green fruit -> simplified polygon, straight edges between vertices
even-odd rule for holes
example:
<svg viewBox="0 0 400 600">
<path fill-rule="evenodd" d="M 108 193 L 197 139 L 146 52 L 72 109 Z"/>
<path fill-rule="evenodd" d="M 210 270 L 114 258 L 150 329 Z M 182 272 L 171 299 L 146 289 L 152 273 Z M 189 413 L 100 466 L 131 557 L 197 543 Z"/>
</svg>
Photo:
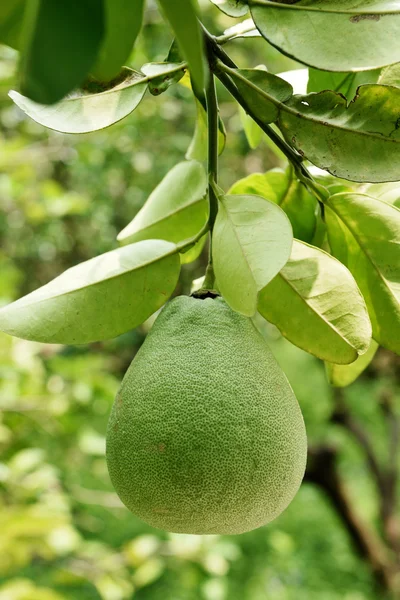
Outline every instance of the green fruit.
<svg viewBox="0 0 400 600">
<path fill-rule="evenodd" d="M 274 519 L 287 507 L 299 488 L 305 469 L 307 444 L 304 423 L 298 403 L 284 374 L 276 362 L 264 340 L 250 319 L 232 311 L 221 298 L 197 298 L 181 296 L 168 303 L 162 311 L 126 374 L 112 409 L 107 434 L 107 459 L 111 480 L 122 501 L 138 517 L 155 527 L 174 532 L 202 534 L 231 534 L 249 531 Z"/>
</svg>

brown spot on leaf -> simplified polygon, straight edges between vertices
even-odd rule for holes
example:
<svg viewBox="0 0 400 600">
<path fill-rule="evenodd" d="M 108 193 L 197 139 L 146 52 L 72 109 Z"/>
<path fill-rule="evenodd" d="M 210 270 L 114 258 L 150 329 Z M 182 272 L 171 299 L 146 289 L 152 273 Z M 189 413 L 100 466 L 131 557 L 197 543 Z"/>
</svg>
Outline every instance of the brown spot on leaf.
<svg viewBox="0 0 400 600">
<path fill-rule="evenodd" d="M 366 20 L 376 21 L 376 22 L 380 20 L 380 15 L 378 14 L 363 14 L 361 15 L 356 15 L 350 18 L 350 22 L 355 23 Z"/>
</svg>

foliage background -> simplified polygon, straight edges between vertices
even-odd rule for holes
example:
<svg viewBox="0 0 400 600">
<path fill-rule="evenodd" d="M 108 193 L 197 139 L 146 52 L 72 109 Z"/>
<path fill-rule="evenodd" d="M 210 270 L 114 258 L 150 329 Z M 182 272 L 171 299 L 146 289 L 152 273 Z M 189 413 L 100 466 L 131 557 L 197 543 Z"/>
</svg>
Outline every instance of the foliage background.
<svg viewBox="0 0 400 600">
<path fill-rule="evenodd" d="M 377 588 L 370 567 L 356 554 L 347 531 L 322 491 L 306 482 L 287 511 L 272 524 L 244 535 L 226 537 L 169 535 L 146 526 L 122 507 L 110 484 L 104 457 L 104 439 L 108 415 L 120 380 L 151 325 L 147 324 L 110 342 L 78 347 L 47 346 L 0 335 L 0 600 L 121 600 L 133 597 L 143 600 L 367 600 L 385 597 Z M 88 135 L 70 136 L 48 131 L 25 118 L 6 96 L 13 83 L 16 56 L 5 48 L 0 56 L 0 302 L 4 304 L 46 283 L 66 268 L 117 246 L 115 236 L 140 208 L 151 191 L 173 165 L 183 159 L 192 136 L 196 109 L 188 91 L 179 84 L 157 99 L 149 95 L 132 116 L 109 129 Z M 360 449 L 346 432 L 330 421 L 335 402 L 322 363 L 283 340 L 272 327 L 264 327 L 264 332 L 291 382 L 303 410 L 310 441 L 336 444 L 340 450 L 340 470 L 355 506 L 364 520 L 374 526 L 378 513 L 376 493 Z M 386 354 L 380 352 L 367 373 L 345 391 L 345 400 L 372 436 L 380 459 L 386 459 L 385 428 L 377 403 L 383 394 L 399 395 L 395 372 Z M 237 108 L 227 95 L 221 92 L 221 113 L 228 130 L 227 148 L 221 161 L 221 185 L 227 188 L 241 176 L 282 164 L 265 139 L 256 151 L 249 150 Z M 139 44 L 132 58 L 132 66 L 164 59 L 171 39 L 156 10 L 150 10 Z M 266 64 L 273 73 L 298 66 L 258 40 L 245 40 L 232 45 L 232 56 L 240 65 Z M 189 293 L 191 280 L 204 274 L 204 255 L 195 263 L 184 266 L 177 293 Z M 217 33 L 229 26 L 232 21 L 204 2 L 209 27 Z"/>
</svg>

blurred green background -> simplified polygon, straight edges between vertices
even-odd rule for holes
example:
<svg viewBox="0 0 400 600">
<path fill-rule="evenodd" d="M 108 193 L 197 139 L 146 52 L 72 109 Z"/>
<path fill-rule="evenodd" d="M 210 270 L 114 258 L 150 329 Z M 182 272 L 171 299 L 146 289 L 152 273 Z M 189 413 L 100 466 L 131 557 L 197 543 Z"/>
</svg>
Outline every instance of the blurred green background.
<svg viewBox="0 0 400 600">
<path fill-rule="evenodd" d="M 109 481 L 104 455 L 107 418 L 121 378 L 150 327 L 149 323 L 110 342 L 72 348 L 38 344 L 0 335 L 0 600 L 126 600 L 311 600 L 374 600 L 388 597 L 368 558 L 357 551 L 351 533 L 323 487 L 306 481 L 290 507 L 274 523 L 242 536 L 191 536 L 167 534 L 144 525 L 122 506 Z M 66 268 L 117 246 L 116 233 L 131 220 L 153 189 L 171 167 L 183 159 L 194 131 L 195 107 L 189 90 L 178 84 L 157 99 L 149 95 L 132 115 L 107 130 L 76 137 L 48 131 L 23 116 L 6 95 L 15 84 L 16 53 L 3 48 L 0 55 L 0 299 L 2 305 L 46 283 Z M 312 447 L 332 447 L 351 508 L 372 535 L 380 539 L 379 497 L 362 447 L 336 417 L 338 398 L 371 439 L 379 462 L 389 460 L 387 417 L 382 409 L 382 399 L 389 397 L 398 414 L 400 363 L 390 353 L 380 351 L 369 370 L 340 397 L 328 386 L 323 364 L 282 339 L 275 329 L 264 324 L 262 328 L 292 385 L 302 407 Z M 236 104 L 220 89 L 221 114 L 228 130 L 227 146 L 221 161 L 221 186 L 227 187 L 244 175 L 284 164 L 265 139 L 255 151 L 249 149 Z M 172 37 L 154 8 L 146 13 L 146 24 L 130 64 L 138 69 L 144 62 L 164 60 Z M 239 40 L 228 48 L 240 66 L 266 64 L 273 73 L 299 66 L 258 40 Z M 204 273 L 205 254 L 194 263 L 184 266 L 177 293 L 189 293 L 191 281 Z M 233 22 L 205 1 L 202 8 L 211 31 L 220 33 Z"/>
</svg>

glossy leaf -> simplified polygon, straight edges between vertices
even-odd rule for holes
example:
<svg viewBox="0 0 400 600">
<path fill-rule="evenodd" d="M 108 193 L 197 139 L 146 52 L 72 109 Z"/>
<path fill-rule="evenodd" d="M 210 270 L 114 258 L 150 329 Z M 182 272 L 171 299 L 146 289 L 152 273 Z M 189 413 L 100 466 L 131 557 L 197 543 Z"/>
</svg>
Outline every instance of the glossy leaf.
<svg viewBox="0 0 400 600">
<path fill-rule="evenodd" d="M 129 57 L 137 37 L 141 28 L 143 15 L 144 0 L 105 0 L 105 12 L 106 18 L 105 37 L 101 47 L 100 54 L 93 70 L 92 73 L 96 78 L 102 81 L 108 81 L 116 77 Z"/>
<path fill-rule="evenodd" d="M 142 208 L 128 225 L 122 230 L 118 236 L 119 241 L 129 242 L 157 238 L 177 243 L 193 237 L 197 234 L 206 223 L 208 212 L 207 189 L 207 179 L 204 167 L 197 161 L 186 161 L 178 164 L 170 171 L 152 193 Z"/>
<path fill-rule="evenodd" d="M 400 46 L 398 42 L 400 35 L 400 6 L 397 0 L 365 0 L 361 3 L 357 0 L 303 0 L 293 3 L 288 3 L 263 0 L 250 0 L 251 13 L 257 27 L 265 38 L 285 54 L 304 64 L 328 71 L 351 71 L 371 69 L 388 65 L 400 61 Z"/>
<path fill-rule="evenodd" d="M 162 11 L 172 28 L 183 56 L 188 63 L 191 77 L 198 89 L 202 90 L 205 85 L 208 74 L 208 67 L 205 59 L 204 50 L 203 38 L 197 18 L 194 1 L 190 0 L 157 0 Z"/>
<path fill-rule="evenodd" d="M 125 68 L 122 81 L 114 87 L 105 91 L 94 94 L 78 94 L 65 99 L 53 106 L 45 106 L 34 102 L 14 91 L 8 93 L 14 102 L 31 118 L 45 127 L 65 133 L 85 133 L 95 131 L 109 126 L 122 119 L 135 109 L 143 98 L 147 88 L 147 79 L 140 73 Z"/>
<path fill-rule="evenodd" d="M 358 355 L 367 352 L 371 338 L 371 326 L 364 301 L 353 277 L 345 266 L 322 250 L 301 242 L 294 240 L 290 259 L 277 276 L 260 293 L 258 307 L 260 314 L 278 327 L 282 334 L 294 344 L 322 359 L 344 364 L 354 361 Z"/>
<path fill-rule="evenodd" d="M 249 9 L 247 1 L 241 0 L 211 0 L 211 2 L 219 8 L 223 12 L 229 16 L 238 18 L 246 15 Z"/>
<path fill-rule="evenodd" d="M 400 179 L 400 126 L 399 115 L 400 89 L 381 85 L 365 85 L 360 87 L 355 98 L 348 106 L 344 97 L 331 91 L 303 96 L 293 96 L 282 108 L 279 120 L 279 126 L 288 142 L 315 165 L 339 177 L 357 182 L 371 182 L 392 181 Z"/>
<path fill-rule="evenodd" d="M 370 196 L 380 199 L 385 202 L 393 205 L 398 208 L 400 208 L 400 182 L 390 182 L 392 183 L 375 184 L 371 184 L 364 187 L 362 191 Z"/>
<path fill-rule="evenodd" d="M 292 86 L 284 80 L 262 69 L 230 69 L 229 73 L 233 78 L 238 89 L 248 105 L 259 119 L 265 123 L 271 123 L 277 120 L 279 113 L 279 104 L 288 100 L 291 96 L 293 92 Z"/>
<path fill-rule="evenodd" d="M 179 277 L 180 265 L 179 255 L 174 244 L 160 240 L 147 240 L 111 251 L 71 268 L 46 285 L 0 310 L 0 329 L 8 334 L 30 340 L 50 343 L 73 344 L 82 344 L 111 338 L 136 327 L 162 306 L 172 293 Z"/>
<path fill-rule="evenodd" d="M 58 102 L 72 90 L 81 85 L 95 62 L 104 34 L 104 0 L 82 0 L 78 2 L 72 2 L 48 0 L 38 0 L 29 5 L 26 28 L 27 36 L 22 55 L 20 79 L 21 92 L 30 99 L 40 104 L 52 104 Z"/>
<path fill-rule="evenodd" d="M 325 364 L 328 380 L 330 384 L 336 387 L 344 387 L 349 385 L 355 381 L 369 365 L 373 359 L 379 346 L 374 340 L 371 340 L 370 346 L 366 353 L 358 357 L 356 361 L 348 365 L 342 365 L 330 363 Z"/>
<path fill-rule="evenodd" d="M 400 354 L 400 210 L 378 199 L 361 194 L 352 194 L 344 193 L 331 196 L 325 205 L 325 213 L 329 242 L 332 252 L 352 273 L 366 301 L 373 328 L 373 338 L 383 346 Z"/>
<path fill-rule="evenodd" d="M 220 197 L 219 208 L 213 232 L 212 245 L 213 263 L 218 287 L 226 301 L 234 310 L 248 316 L 253 316 L 257 309 L 258 294 L 282 268 L 289 258 L 292 244 L 292 229 L 286 214 L 275 204 L 257 196 L 249 195 L 229 195 Z"/>
<path fill-rule="evenodd" d="M 18 50 L 20 46 L 20 37 L 26 4 L 26 0 L 3 0 L 0 4 L 0 43 L 3 44 L 8 45 Z"/>
<path fill-rule="evenodd" d="M 229 194 L 254 194 L 262 197 L 279 205 L 285 212 L 291 221 L 294 237 L 303 241 L 310 242 L 314 235 L 316 224 L 316 200 L 298 180 L 294 176 L 292 169 L 289 168 L 285 171 L 278 169 L 271 170 L 264 174 L 256 173 L 250 175 L 236 182 L 229 191 Z"/>
</svg>

